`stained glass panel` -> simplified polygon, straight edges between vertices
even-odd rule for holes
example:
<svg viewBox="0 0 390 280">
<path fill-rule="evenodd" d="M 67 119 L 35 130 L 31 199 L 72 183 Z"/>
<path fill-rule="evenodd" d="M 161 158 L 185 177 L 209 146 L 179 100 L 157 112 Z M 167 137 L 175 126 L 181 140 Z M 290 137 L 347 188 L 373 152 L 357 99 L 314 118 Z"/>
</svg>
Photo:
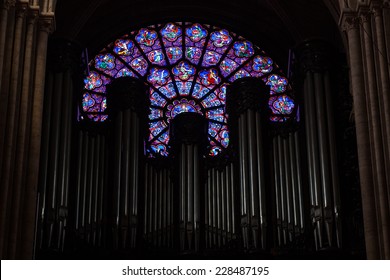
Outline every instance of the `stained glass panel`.
<svg viewBox="0 0 390 280">
<path fill-rule="evenodd" d="M 291 89 L 287 80 L 270 57 L 249 41 L 227 30 L 204 24 L 184 22 L 186 23 L 169 22 L 133 31 L 119 38 L 98 53 L 90 63 L 90 71 L 84 81 L 84 90 L 82 98 L 82 109 L 85 113 L 82 117 L 98 122 L 106 121 L 108 116 L 101 113 L 107 109 L 106 98 L 106 86 L 116 78 L 128 76 L 140 79 L 149 86 L 149 97 L 151 107 L 149 113 L 149 128 L 150 134 L 146 145 L 146 149 L 150 156 L 156 155 L 169 156 L 169 128 L 168 124 L 172 118 L 183 112 L 194 112 L 205 115 L 209 122 L 209 155 L 214 156 L 219 154 L 229 146 L 229 134 L 225 109 L 227 86 L 235 80 L 251 76 L 260 78 L 270 89 L 268 96 L 268 105 L 272 114 L 268 117 L 271 122 L 283 123 L 292 118 L 297 119 L 294 100 L 292 94 L 284 92 Z"/>
</svg>

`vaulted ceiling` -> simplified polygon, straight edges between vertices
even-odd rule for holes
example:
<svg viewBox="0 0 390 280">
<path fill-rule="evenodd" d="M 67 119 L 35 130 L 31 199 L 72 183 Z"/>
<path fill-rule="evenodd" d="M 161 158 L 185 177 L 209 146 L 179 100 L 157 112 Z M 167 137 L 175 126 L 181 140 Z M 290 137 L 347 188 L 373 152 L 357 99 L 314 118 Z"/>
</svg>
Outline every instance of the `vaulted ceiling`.
<svg viewBox="0 0 390 280">
<path fill-rule="evenodd" d="M 54 36 L 63 37 L 75 41 L 88 48 L 91 54 L 95 53 L 117 37 L 140 27 L 173 20 L 184 21 L 194 21 L 213 24 L 234 31 L 250 40 L 262 48 L 276 60 L 282 67 L 287 60 L 288 50 L 306 39 L 314 37 L 324 39 L 341 48 L 340 33 L 336 21 L 338 14 L 338 0 L 243 0 L 237 1 L 215 0 L 164 0 L 68 0 L 66 1 L 58 1 L 56 12 L 56 30 Z"/>
</svg>

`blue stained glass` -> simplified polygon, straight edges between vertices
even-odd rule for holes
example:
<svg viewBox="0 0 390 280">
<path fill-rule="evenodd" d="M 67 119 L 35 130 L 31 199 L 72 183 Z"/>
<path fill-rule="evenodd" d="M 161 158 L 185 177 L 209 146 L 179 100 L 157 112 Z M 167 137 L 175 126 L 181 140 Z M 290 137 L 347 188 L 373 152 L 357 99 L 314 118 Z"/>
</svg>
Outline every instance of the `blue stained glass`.
<svg viewBox="0 0 390 280">
<path fill-rule="evenodd" d="M 99 74 L 95 72 L 91 72 L 89 76 L 84 80 L 85 84 L 85 88 L 89 90 L 91 90 L 97 88 L 101 86 L 103 82 L 102 81 Z"/>
<path fill-rule="evenodd" d="M 284 92 L 286 90 L 288 83 L 287 79 L 281 76 L 274 74 L 269 76 L 266 82 L 266 84 L 271 86 L 271 90 L 272 90 L 278 93 Z"/>
<path fill-rule="evenodd" d="M 186 28 L 182 30 L 182 23 L 174 23 L 170 22 L 134 31 L 116 40 L 101 51 L 90 63 L 91 71 L 84 81 L 84 87 L 89 91 L 84 93 L 81 105 L 86 117 L 94 121 L 101 122 L 107 120 L 107 115 L 96 114 L 105 111 L 107 107 L 105 95 L 107 85 L 115 78 L 129 76 L 141 79 L 146 84 L 150 85 L 150 104 L 156 107 L 150 108 L 149 138 L 147 149 L 150 157 L 157 153 L 164 156 L 168 155 L 169 130 L 167 125 L 171 119 L 182 112 L 196 112 L 200 114 L 205 113 L 209 123 L 210 155 L 214 156 L 219 154 L 229 145 L 229 133 L 226 125 L 219 125 L 227 122 L 227 116 L 225 112 L 226 86 L 237 79 L 249 76 L 256 77 L 261 77 L 270 88 L 268 104 L 272 113 L 269 117 L 270 122 L 284 122 L 292 118 L 298 120 L 299 116 L 289 116 L 296 112 L 293 98 L 283 93 L 289 88 L 288 80 L 283 76 L 271 73 L 279 70 L 277 65 L 273 61 L 250 42 L 224 29 L 196 23 L 185 23 Z M 210 33 L 209 41 L 205 40 Z M 105 75 L 98 74 L 101 70 Z"/>
<path fill-rule="evenodd" d="M 161 31 L 162 36 L 169 41 L 173 42 L 174 41 L 182 34 L 181 29 L 180 27 L 172 23 L 169 23 L 165 25 L 165 26 Z"/>
<path fill-rule="evenodd" d="M 155 31 L 144 28 L 141 28 L 136 37 L 136 41 L 140 44 L 147 46 L 152 46 L 157 38 L 157 34 Z"/>
<path fill-rule="evenodd" d="M 142 75 L 145 75 L 147 70 L 148 65 L 146 61 L 146 60 L 141 57 L 133 60 L 130 65 L 134 69 Z"/>
<path fill-rule="evenodd" d="M 122 69 L 119 71 L 115 77 L 115 78 L 124 77 L 128 77 L 126 76 L 132 77 L 136 76 L 133 74 L 135 73 L 133 73 L 129 70 L 125 68 L 123 69 Z"/>
<path fill-rule="evenodd" d="M 207 51 L 204 56 L 202 65 L 208 67 L 206 66 L 211 66 L 216 65 L 221 57 L 221 55 L 215 52 L 211 51 Z"/>
<path fill-rule="evenodd" d="M 175 63 L 180 59 L 182 58 L 182 48 L 178 47 L 171 47 L 166 49 L 166 52 L 170 63 Z"/>
<path fill-rule="evenodd" d="M 226 58 L 221 62 L 220 67 L 220 69 L 222 73 L 223 76 L 225 77 L 235 70 L 238 66 L 238 64 L 232 60 L 228 58 Z"/>
<path fill-rule="evenodd" d="M 170 99 L 176 96 L 176 94 L 174 86 L 172 83 L 168 83 L 166 86 L 162 87 L 159 88 L 159 91 L 168 98 Z"/>
<path fill-rule="evenodd" d="M 150 74 L 148 76 L 147 80 L 151 83 L 155 85 L 163 85 L 167 83 L 170 78 L 169 75 L 169 71 L 165 69 L 153 68 L 150 70 Z"/>
<path fill-rule="evenodd" d="M 194 100 L 188 100 L 184 98 L 179 101 L 180 100 L 174 100 L 173 103 L 168 105 L 167 107 L 167 111 L 166 115 L 168 119 L 172 119 L 179 114 L 185 112 L 196 112 L 200 114 L 201 114 L 201 110 L 199 105 L 196 104 Z"/>
<path fill-rule="evenodd" d="M 188 63 L 184 61 L 181 61 L 177 66 L 172 69 L 172 71 L 174 75 L 179 77 L 182 80 L 187 80 L 192 76 L 195 74 L 195 68 Z"/>
<path fill-rule="evenodd" d="M 152 120 L 157 119 L 163 117 L 163 113 L 162 110 L 154 108 L 151 108 L 150 114 L 149 115 L 149 119 Z"/>
<path fill-rule="evenodd" d="M 275 96 L 270 98 L 269 101 L 269 105 L 271 109 L 274 114 L 291 114 L 293 110 L 294 106 L 294 102 L 289 96 L 285 95 L 280 95 L 282 96 Z"/>
<path fill-rule="evenodd" d="M 163 65 L 161 66 L 166 65 L 163 52 L 160 50 L 156 50 L 149 52 L 147 56 L 150 62 L 154 64 Z"/>
<path fill-rule="evenodd" d="M 150 146 L 153 152 L 162 156 L 168 156 L 167 147 L 163 143 L 156 141 Z"/>
<path fill-rule="evenodd" d="M 239 41 L 235 43 L 234 42 L 233 50 L 234 48 L 234 53 L 237 57 L 241 58 L 245 57 L 249 57 L 253 55 L 254 53 L 253 44 L 248 41 Z"/>
<path fill-rule="evenodd" d="M 232 82 L 238 79 L 246 77 L 250 77 L 250 74 L 246 71 L 242 69 L 238 71 L 237 71 L 230 80 Z"/>
<path fill-rule="evenodd" d="M 192 96 L 198 99 L 204 96 L 205 95 L 209 92 L 209 89 L 203 86 L 198 83 L 196 83 L 193 90 Z"/>
<path fill-rule="evenodd" d="M 97 55 L 95 58 L 95 66 L 96 68 L 104 71 L 105 70 L 110 70 L 115 68 L 115 57 L 111 54 L 100 54 L 102 55 Z"/>
<path fill-rule="evenodd" d="M 215 46 L 220 48 L 230 44 L 232 42 L 232 38 L 227 30 L 218 30 L 220 31 L 216 31 L 211 34 L 211 40 Z"/>
<path fill-rule="evenodd" d="M 178 82 L 180 81 L 176 82 L 177 87 L 180 95 L 189 95 L 192 85 L 192 82 L 189 81 L 185 82 Z"/>
<path fill-rule="evenodd" d="M 253 59 L 253 63 L 252 67 L 254 71 L 259 72 L 266 73 L 270 73 L 273 69 L 272 65 L 273 63 L 272 59 L 268 57 L 257 56 Z"/>
<path fill-rule="evenodd" d="M 209 119 L 215 120 L 221 122 L 225 122 L 226 120 L 225 121 L 224 109 L 222 108 L 217 108 L 219 109 L 210 110 L 206 113 L 206 117 Z"/>
<path fill-rule="evenodd" d="M 221 101 L 220 101 L 214 93 L 211 94 L 200 103 L 206 108 L 208 108 L 222 105 Z"/>
<path fill-rule="evenodd" d="M 199 76 L 203 85 L 207 86 L 211 85 L 215 85 L 219 83 L 221 80 L 216 69 L 210 69 L 208 70 L 204 70 L 199 73 Z"/>
<path fill-rule="evenodd" d="M 186 29 L 186 33 L 189 38 L 193 41 L 195 42 L 199 42 L 199 41 L 207 36 L 207 31 L 199 24 L 193 24 L 191 27 Z"/>
<path fill-rule="evenodd" d="M 156 92 L 153 92 L 150 97 L 151 105 L 162 107 L 164 107 L 165 106 L 167 101 Z"/>
<path fill-rule="evenodd" d="M 150 123 L 150 127 L 149 127 L 151 134 L 150 138 L 151 138 L 158 135 L 161 132 L 167 127 L 167 124 L 163 121 L 156 121 L 158 122 L 154 122 Z"/>
<path fill-rule="evenodd" d="M 131 40 L 127 39 L 119 39 L 115 41 L 113 50 L 116 54 L 121 55 L 128 56 L 132 54 L 133 50 L 134 44 Z"/>
<path fill-rule="evenodd" d="M 196 64 L 198 63 L 201 56 L 202 52 L 200 48 L 192 47 L 188 47 L 186 50 L 186 56 L 192 63 Z"/>
</svg>

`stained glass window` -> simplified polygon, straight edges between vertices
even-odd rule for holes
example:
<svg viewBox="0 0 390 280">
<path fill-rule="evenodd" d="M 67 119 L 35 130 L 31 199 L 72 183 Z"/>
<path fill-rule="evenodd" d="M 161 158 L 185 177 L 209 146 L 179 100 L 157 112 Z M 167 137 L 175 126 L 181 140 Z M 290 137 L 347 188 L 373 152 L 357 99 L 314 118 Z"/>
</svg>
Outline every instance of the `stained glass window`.
<svg viewBox="0 0 390 280">
<path fill-rule="evenodd" d="M 274 62 L 265 52 L 246 39 L 224 29 L 204 24 L 183 22 L 171 22 L 166 24 L 153 25 L 128 33 L 106 47 L 89 64 L 89 72 L 85 79 L 82 106 L 84 116 L 96 122 L 105 122 L 108 117 L 106 113 L 106 86 L 118 77 L 129 76 L 137 78 L 149 85 L 149 95 L 151 106 L 149 116 L 149 136 L 146 144 L 148 156 L 153 157 L 157 154 L 163 156 L 169 156 L 169 124 L 172 118 L 183 112 L 195 112 L 205 116 L 209 121 L 208 133 L 209 141 L 209 156 L 216 156 L 229 146 L 229 133 L 225 109 L 226 87 L 235 80 L 246 77 L 260 77 L 271 89 L 267 94 L 269 110 L 269 122 L 282 123 L 294 118 L 296 113 L 294 98 L 290 93 L 291 87 L 287 79 Z"/>
</svg>

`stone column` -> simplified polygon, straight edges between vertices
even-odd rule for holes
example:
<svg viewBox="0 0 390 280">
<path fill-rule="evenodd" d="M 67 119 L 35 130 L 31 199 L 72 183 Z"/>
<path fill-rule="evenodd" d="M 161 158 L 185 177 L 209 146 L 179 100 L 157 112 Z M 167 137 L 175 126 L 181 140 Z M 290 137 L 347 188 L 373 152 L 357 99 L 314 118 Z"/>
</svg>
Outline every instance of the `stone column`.
<svg viewBox="0 0 390 280">
<path fill-rule="evenodd" d="M 378 237 L 378 223 L 376 210 L 375 193 L 373 182 L 372 165 L 372 161 L 370 148 L 369 127 L 367 112 L 366 95 L 365 90 L 363 64 L 359 20 L 356 13 L 348 9 L 342 12 L 340 24 L 346 34 L 350 68 L 351 87 L 354 103 L 354 113 L 356 128 L 360 179 L 363 210 L 364 228 L 366 244 L 366 253 L 368 259 L 377 259 L 381 257 L 379 248 L 380 246 L 380 241 Z"/>
<path fill-rule="evenodd" d="M 28 150 L 28 154 L 26 178 L 26 184 L 24 200 L 23 217 L 22 223 L 25 225 L 22 236 L 22 248 L 21 255 L 25 258 L 31 258 L 33 250 L 34 238 L 36 221 L 37 193 L 39 170 L 40 151 L 41 145 L 42 121 L 44 90 L 45 75 L 46 73 L 46 63 L 48 36 L 53 27 L 53 15 L 41 15 L 38 22 L 39 26 L 37 37 L 36 50 L 36 65 L 34 70 L 35 74 L 35 78 L 33 82 L 32 105 L 31 118 L 31 128 L 30 141 Z"/>
</svg>

